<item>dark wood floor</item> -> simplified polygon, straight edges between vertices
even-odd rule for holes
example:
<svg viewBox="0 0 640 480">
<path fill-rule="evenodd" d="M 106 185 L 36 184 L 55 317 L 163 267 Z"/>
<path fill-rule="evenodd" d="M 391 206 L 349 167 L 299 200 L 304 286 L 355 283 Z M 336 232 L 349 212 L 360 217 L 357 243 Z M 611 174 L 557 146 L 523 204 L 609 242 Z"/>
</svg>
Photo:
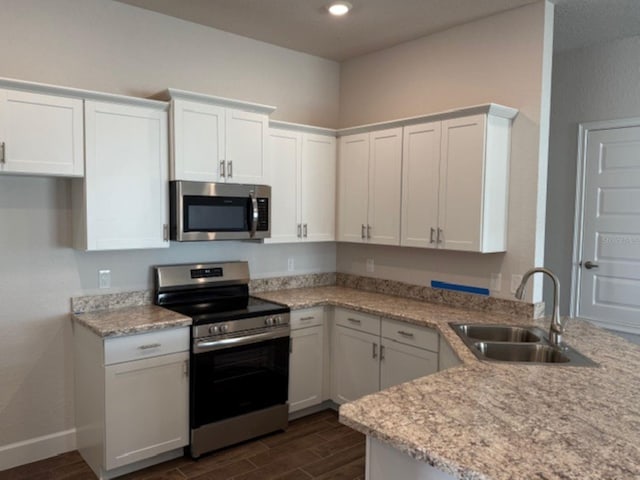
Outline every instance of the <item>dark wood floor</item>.
<svg viewBox="0 0 640 480">
<path fill-rule="evenodd" d="M 278 433 L 204 456 L 196 461 L 186 458 L 180 458 L 139 471 L 119 478 L 123 480 L 179 480 L 183 479 L 210 480 L 364 480 L 365 440 L 363 435 L 338 423 L 336 411 L 328 410 L 291 422 L 287 431 Z M 0 472 L 0 480 L 95 480 L 95 476 L 76 450 L 44 460 Z"/>
</svg>

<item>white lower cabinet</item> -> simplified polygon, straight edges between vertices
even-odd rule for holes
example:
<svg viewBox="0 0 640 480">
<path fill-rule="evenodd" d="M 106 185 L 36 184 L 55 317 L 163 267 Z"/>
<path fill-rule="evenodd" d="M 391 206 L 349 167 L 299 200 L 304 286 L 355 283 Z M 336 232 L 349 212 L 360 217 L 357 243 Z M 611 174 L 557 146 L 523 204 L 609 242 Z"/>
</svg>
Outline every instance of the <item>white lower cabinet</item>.
<svg viewBox="0 0 640 480">
<path fill-rule="evenodd" d="M 176 457 L 189 442 L 188 409 L 189 385 L 188 369 L 189 361 L 189 327 L 160 330 L 136 335 L 104 339 L 79 324 L 74 324 L 74 351 L 76 372 L 75 387 L 77 446 L 82 456 L 100 479 L 108 479 L 167 459 L 165 455 L 173 453 Z"/>
<path fill-rule="evenodd" d="M 388 387 L 434 373 L 438 372 L 438 342 L 439 336 L 435 330 L 340 308 L 335 308 L 335 326 L 333 340 L 332 373 L 332 398 L 336 403 L 341 404 Z"/>
<path fill-rule="evenodd" d="M 289 414 L 319 404 L 323 401 L 324 343 L 324 307 L 308 309 L 291 312 L 291 343 L 289 385 Z"/>
</svg>

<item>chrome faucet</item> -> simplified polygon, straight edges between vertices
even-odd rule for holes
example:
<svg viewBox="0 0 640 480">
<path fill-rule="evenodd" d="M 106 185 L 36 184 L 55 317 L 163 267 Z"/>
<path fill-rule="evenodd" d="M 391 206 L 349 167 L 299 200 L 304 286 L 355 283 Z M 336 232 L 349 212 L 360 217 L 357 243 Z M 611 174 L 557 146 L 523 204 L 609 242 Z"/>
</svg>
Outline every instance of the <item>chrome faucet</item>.
<svg viewBox="0 0 640 480">
<path fill-rule="evenodd" d="M 560 287 L 559 280 L 555 274 L 549 269 L 542 267 L 529 269 L 523 276 L 522 280 L 515 293 L 515 298 L 522 300 L 524 295 L 525 287 L 529 277 L 538 272 L 546 274 L 552 279 L 553 285 L 553 310 L 549 333 L 549 340 L 551 345 L 558 347 L 562 347 L 562 335 L 564 332 L 564 327 L 560 321 L 559 304 Z"/>
</svg>

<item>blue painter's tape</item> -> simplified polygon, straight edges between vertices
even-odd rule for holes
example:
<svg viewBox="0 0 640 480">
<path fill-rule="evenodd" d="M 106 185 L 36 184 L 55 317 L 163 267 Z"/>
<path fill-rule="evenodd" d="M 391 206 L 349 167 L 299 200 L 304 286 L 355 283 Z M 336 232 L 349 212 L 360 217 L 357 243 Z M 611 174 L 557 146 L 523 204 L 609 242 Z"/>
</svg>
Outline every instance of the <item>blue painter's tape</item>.
<svg viewBox="0 0 640 480">
<path fill-rule="evenodd" d="M 463 292 L 489 296 L 489 289 L 464 285 L 455 284 L 437 281 L 431 281 L 431 288 L 438 288 L 448 290 L 458 291 Z"/>
</svg>

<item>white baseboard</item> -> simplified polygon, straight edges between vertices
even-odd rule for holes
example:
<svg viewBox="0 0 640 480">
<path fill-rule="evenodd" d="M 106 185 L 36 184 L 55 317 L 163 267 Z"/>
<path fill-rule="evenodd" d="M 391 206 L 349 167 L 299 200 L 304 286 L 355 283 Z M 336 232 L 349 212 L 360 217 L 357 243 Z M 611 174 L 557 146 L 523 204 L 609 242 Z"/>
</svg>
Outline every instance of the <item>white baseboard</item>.
<svg viewBox="0 0 640 480">
<path fill-rule="evenodd" d="M 76 428 L 59 432 L 18 442 L 0 447 L 0 471 L 47 458 L 76 449 Z"/>
</svg>

